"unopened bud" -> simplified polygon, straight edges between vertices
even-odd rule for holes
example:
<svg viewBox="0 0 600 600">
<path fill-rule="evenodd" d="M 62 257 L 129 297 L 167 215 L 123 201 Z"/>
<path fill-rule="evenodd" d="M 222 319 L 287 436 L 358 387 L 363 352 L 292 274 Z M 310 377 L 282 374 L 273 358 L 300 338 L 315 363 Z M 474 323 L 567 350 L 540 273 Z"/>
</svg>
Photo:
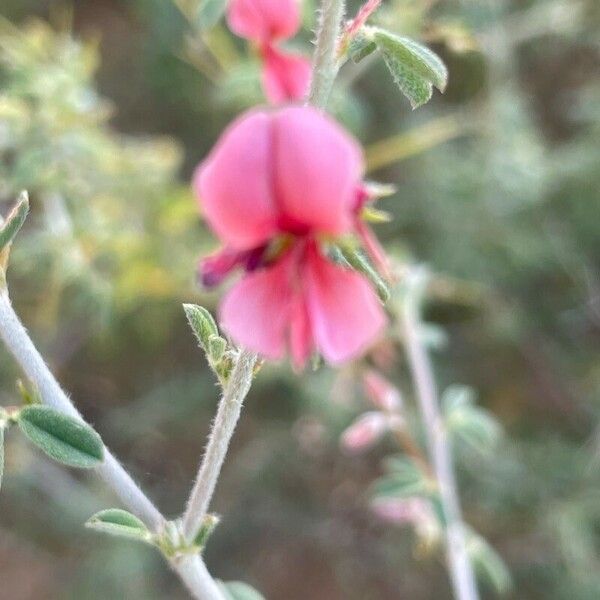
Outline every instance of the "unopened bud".
<svg viewBox="0 0 600 600">
<path fill-rule="evenodd" d="M 213 514 L 207 514 L 203 519 L 201 527 L 199 532 L 194 541 L 194 545 L 202 549 L 205 547 L 208 540 L 216 528 L 220 521 L 220 516 Z"/>
<path fill-rule="evenodd" d="M 374 411 L 365 413 L 356 419 L 356 421 L 345 430 L 341 437 L 340 443 L 344 449 L 350 452 L 357 453 L 365 450 L 373 446 L 385 433 L 388 430 L 389 422 L 388 418 L 384 413 Z"/>
<path fill-rule="evenodd" d="M 365 393 L 374 406 L 382 410 L 389 412 L 394 412 L 402 409 L 402 399 L 399 390 L 394 386 L 385 378 L 376 371 L 370 369 L 363 374 L 363 385 Z"/>
</svg>

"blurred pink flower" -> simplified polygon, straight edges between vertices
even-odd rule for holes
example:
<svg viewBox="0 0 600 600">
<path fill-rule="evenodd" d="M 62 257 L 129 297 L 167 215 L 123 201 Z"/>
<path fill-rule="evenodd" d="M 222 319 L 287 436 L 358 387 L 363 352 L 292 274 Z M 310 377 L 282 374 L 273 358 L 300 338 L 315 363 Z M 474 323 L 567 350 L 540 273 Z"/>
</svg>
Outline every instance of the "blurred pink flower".
<svg viewBox="0 0 600 600">
<path fill-rule="evenodd" d="M 374 341 L 386 322 L 383 310 L 373 290 L 362 276 L 332 262 L 323 252 L 318 242 L 324 236 L 336 236 L 352 230 L 355 189 L 360 181 L 363 165 L 361 148 L 344 130 L 322 113 L 310 107 L 292 107 L 275 111 L 252 111 L 239 118 L 228 128 L 208 158 L 197 171 L 193 182 L 206 220 L 236 260 L 225 261 L 225 270 L 238 263 L 251 271 L 228 292 L 221 306 L 220 316 L 223 327 L 235 341 L 271 359 L 280 359 L 289 349 L 295 366 L 302 367 L 312 352 L 318 350 L 330 363 L 340 363 L 355 357 Z M 253 252 L 251 269 L 246 263 L 249 251 Z"/>
<path fill-rule="evenodd" d="M 227 21 L 230 29 L 239 36 L 260 43 L 271 43 L 278 40 L 291 38 L 296 34 L 300 26 L 300 12 L 298 0 L 230 0 L 227 11 Z"/>
<path fill-rule="evenodd" d="M 272 104 L 279 104 L 304 98 L 307 94 L 311 78 L 311 62 L 301 55 L 284 52 L 272 45 L 267 45 L 262 49 L 263 65 L 262 82 L 266 97 Z"/>
<path fill-rule="evenodd" d="M 435 518 L 430 501 L 426 499 L 418 497 L 403 498 L 393 497 L 391 498 L 376 498 L 371 505 L 372 509 L 377 516 L 385 521 L 400 525 L 407 524 L 411 524 L 415 525 Z"/>
<path fill-rule="evenodd" d="M 385 522 L 401 526 L 407 525 L 411 526 L 425 548 L 436 547 L 442 539 L 441 525 L 430 500 L 420 497 L 410 497 L 406 498 L 396 497 L 385 498 L 380 497 L 374 499 L 371 504 L 371 508 L 376 515 Z"/>
<path fill-rule="evenodd" d="M 276 104 L 303 99 L 307 94 L 311 76 L 311 65 L 309 60 L 300 55 L 282 51 L 276 46 L 277 42 L 290 38 L 296 34 L 301 24 L 298 0 L 231 0 L 228 6 L 227 19 L 230 29 L 239 36 L 252 41 L 258 45 L 263 65 L 262 82 L 266 97 L 271 103 Z"/>
<path fill-rule="evenodd" d="M 389 412 L 398 411 L 402 405 L 402 401 L 399 390 L 395 387 L 385 378 L 375 370 L 369 368 L 363 375 L 363 387 L 367 396 L 374 406 L 382 410 Z"/>
<path fill-rule="evenodd" d="M 389 425 L 389 421 L 387 416 L 381 412 L 371 411 L 363 414 L 356 419 L 343 433 L 340 440 L 341 446 L 346 450 L 353 453 L 358 453 L 366 450 L 372 447 L 387 432 Z"/>
</svg>

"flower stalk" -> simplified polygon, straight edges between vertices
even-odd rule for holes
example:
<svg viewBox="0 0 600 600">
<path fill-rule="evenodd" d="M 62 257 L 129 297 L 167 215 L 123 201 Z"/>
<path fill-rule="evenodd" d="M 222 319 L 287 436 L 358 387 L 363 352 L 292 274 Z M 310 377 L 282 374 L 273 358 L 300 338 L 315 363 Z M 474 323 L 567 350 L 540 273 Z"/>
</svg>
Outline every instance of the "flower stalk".
<svg viewBox="0 0 600 600">
<path fill-rule="evenodd" d="M 415 388 L 417 401 L 425 429 L 427 444 L 438 487 L 445 520 L 446 546 L 447 561 L 456 600 L 478 600 L 479 596 L 475 578 L 468 552 L 466 534 L 460 504 L 452 461 L 451 446 L 446 427 L 440 412 L 438 394 L 430 359 L 422 341 L 420 313 L 423 293 L 427 282 L 427 273 L 421 269 L 415 269 L 407 274 L 407 292 L 400 310 L 400 321 L 410 370 Z"/>
</svg>

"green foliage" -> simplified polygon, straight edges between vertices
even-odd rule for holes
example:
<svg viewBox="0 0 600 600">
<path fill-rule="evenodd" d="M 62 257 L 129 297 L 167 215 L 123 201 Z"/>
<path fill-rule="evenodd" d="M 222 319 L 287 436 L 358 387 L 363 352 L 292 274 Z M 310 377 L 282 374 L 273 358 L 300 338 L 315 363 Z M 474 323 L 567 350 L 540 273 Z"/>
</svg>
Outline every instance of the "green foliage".
<svg viewBox="0 0 600 600">
<path fill-rule="evenodd" d="M 468 537 L 468 549 L 470 558 L 479 577 L 490 585 L 496 593 L 503 595 L 510 591 L 512 584 L 512 578 L 505 563 L 495 550 L 491 547 L 483 537 L 471 531 Z"/>
<path fill-rule="evenodd" d="M 184 308 L 189 324 L 206 356 L 210 366 L 222 382 L 226 381 L 230 373 L 232 366 L 232 350 L 227 341 L 219 335 L 219 331 L 216 322 L 208 310 L 198 305 L 184 304 Z"/>
<path fill-rule="evenodd" d="M 151 533 L 139 519 L 125 510 L 117 509 L 108 509 L 99 512 L 92 516 L 86 523 L 86 527 L 94 530 L 100 532 L 119 537 L 122 537 L 147 543 L 153 543 L 153 537 Z"/>
<path fill-rule="evenodd" d="M 170 297 L 186 278 L 195 250 L 191 244 L 185 271 L 180 267 L 182 255 L 173 251 L 192 233 L 194 209 L 189 194 L 178 193 L 174 177 L 181 158 L 179 146 L 164 138 L 136 138 L 115 132 L 109 122 L 113 112 L 111 105 L 97 93 L 94 77 L 100 58 L 97 43 L 76 41 L 67 31 L 56 31 L 41 21 L 31 21 L 20 30 L 0 18 L 0 177 L 3 195 L 14 196 L 22 189 L 28 189 L 34 206 L 33 225 L 21 238 L 11 260 L 15 275 L 26 275 L 28 284 L 46 299 L 42 309 L 50 321 L 57 316 L 52 312 L 68 288 L 69 293 L 64 300 L 73 310 L 89 317 L 92 323 L 107 317 L 117 308 L 137 303 L 144 297 Z M 182 205 L 187 209 L 184 221 L 176 216 Z"/>
<path fill-rule="evenodd" d="M 444 64 L 436 54 L 424 46 L 409 38 L 398 36 L 382 29 L 374 28 L 367 34 L 382 55 L 389 70 L 400 89 L 409 100 L 413 109 L 418 107 L 428 102 L 432 95 L 434 86 L 443 92 L 447 86 L 448 73 Z M 367 44 L 361 53 L 374 51 L 372 46 Z"/>
<path fill-rule="evenodd" d="M 377 44 L 366 32 L 361 30 L 351 39 L 348 49 L 348 53 L 351 59 L 356 63 L 358 63 L 365 58 L 377 50 Z"/>
<path fill-rule="evenodd" d="M 91 427 L 78 420 L 45 406 L 26 406 L 19 413 L 17 420 L 18 425 L 23 434 L 35 445 L 50 457 L 61 463 L 72 467 L 85 469 L 97 467 L 104 459 L 104 446 L 100 437 Z"/>
<path fill-rule="evenodd" d="M 497 443 L 502 433 L 500 425 L 491 414 L 475 404 L 475 392 L 467 386 L 454 385 L 447 388 L 442 397 L 442 406 L 447 429 L 475 450 L 481 452 L 490 451 Z"/>
<path fill-rule="evenodd" d="M 213 337 L 218 337 L 219 331 L 216 323 L 210 312 L 203 307 L 196 305 L 188 304 L 184 304 L 183 307 L 190 326 L 196 337 L 201 347 L 205 352 L 209 352 L 209 346 L 210 342 Z"/>
<path fill-rule="evenodd" d="M 375 482 L 372 491 L 373 496 L 382 498 L 393 497 L 407 497 L 425 495 L 430 495 L 435 489 L 436 484 L 427 475 L 414 461 L 406 457 L 400 455 L 387 458 L 385 462 L 386 475 Z"/>
</svg>

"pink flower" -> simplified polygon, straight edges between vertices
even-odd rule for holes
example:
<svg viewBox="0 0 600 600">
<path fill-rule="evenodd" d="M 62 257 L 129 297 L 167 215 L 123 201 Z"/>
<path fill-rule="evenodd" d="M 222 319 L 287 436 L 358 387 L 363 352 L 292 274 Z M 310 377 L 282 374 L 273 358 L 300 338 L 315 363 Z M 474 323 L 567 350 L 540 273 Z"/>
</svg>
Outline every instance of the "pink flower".
<svg viewBox="0 0 600 600">
<path fill-rule="evenodd" d="M 283 52 L 272 45 L 267 45 L 262 50 L 263 63 L 262 82 L 266 97 L 273 105 L 301 99 L 307 95 L 311 78 L 311 62 L 301 55 Z"/>
<path fill-rule="evenodd" d="M 262 44 L 293 37 L 297 32 L 300 26 L 300 13 L 298 0 L 230 0 L 227 12 L 227 20 L 229 27 L 236 35 Z"/>
<path fill-rule="evenodd" d="M 266 98 L 274 104 L 303 99 L 307 94 L 311 76 L 310 61 L 300 55 L 284 52 L 277 48 L 276 43 L 294 36 L 301 25 L 298 0 L 231 0 L 228 7 L 227 18 L 230 29 L 239 36 L 252 41 L 258 45 L 263 64 L 262 83 Z"/>
<path fill-rule="evenodd" d="M 435 520 L 435 518 L 430 501 L 424 498 L 418 497 L 401 498 L 399 497 L 392 497 L 388 498 L 376 498 L 372 503 L 372 508 L 375 514 L 383 520 L 400 525 L 409 524 L 416 524 Z"/>
<path fill-rule="evenodd" d="M 220 308 L 221 324 L 235 341 L 271 359 L 281 359 L 289 349 L 295 366 L 301 367 L 313 351 L 319 351 L 330 363 L 339 363 L 355 357 L 374 341 L 385 323 L 383 310 L 373 290 L 362 276 L 331 261 L 321 247 L 322 238 L 351 232 L 356 189 L 362 173 L 362 154 L 359 145 L 335 123 L 317 110 L 307 107 L 292 107 L 272 112 L 251 111 L 234 122 L 226 131 L 209 157 L 197 171 L 194 183 L 206 220 L 230 252 L 237 253 L 239 260 L 233 263 L 244 266 L 249 251 L 258 251 L 260 258 L 253 254 L 252 270 L 228 292 Z"/>
</svg>

